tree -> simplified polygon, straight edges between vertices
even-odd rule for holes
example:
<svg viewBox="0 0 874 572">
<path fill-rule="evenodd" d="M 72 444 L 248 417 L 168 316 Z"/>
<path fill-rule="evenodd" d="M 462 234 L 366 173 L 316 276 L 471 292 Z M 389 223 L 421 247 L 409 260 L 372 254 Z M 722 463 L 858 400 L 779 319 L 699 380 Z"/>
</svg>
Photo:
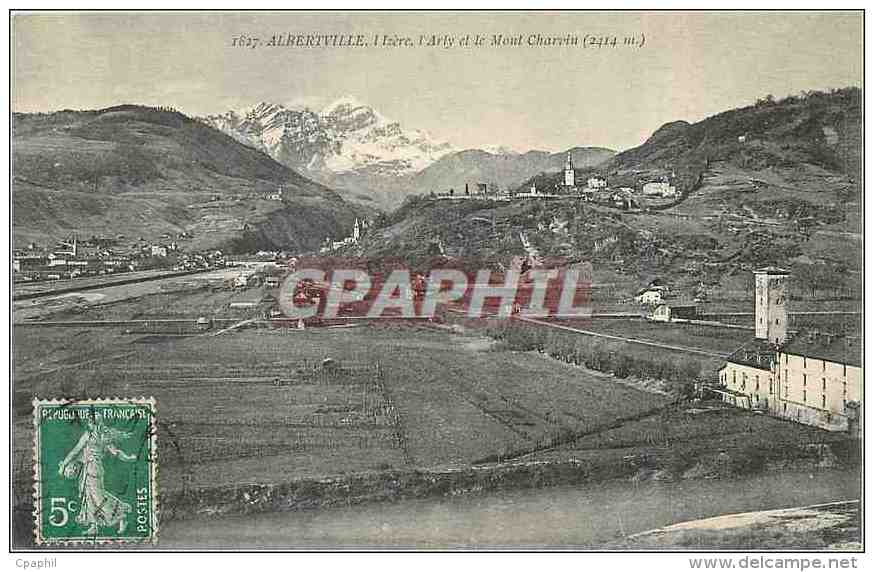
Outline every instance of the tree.
<svg viewBox="0 0 874 572">
<path fill-rule="evenodd" d="M 701 371 L 701 365 L 699 361 L 695 360 L 688 360 L 683 364 L 682 369 L 683 375 L 686 379 L 683 381 L 693 381 L 697 379 L 700 375 Z"/>
<path fill-rule="evenodd" d="M 843 289 L 846 286 L 844 280 L 837 268 L 834 268 L 826 264 L 807 264 L 799 267 L 794 274 L 799 277 L 799 282 L 803 288 L 807 290 L 812 298 L 816 299 L 824 291 L 831 290 L 833 293 Z"/>
</svg>

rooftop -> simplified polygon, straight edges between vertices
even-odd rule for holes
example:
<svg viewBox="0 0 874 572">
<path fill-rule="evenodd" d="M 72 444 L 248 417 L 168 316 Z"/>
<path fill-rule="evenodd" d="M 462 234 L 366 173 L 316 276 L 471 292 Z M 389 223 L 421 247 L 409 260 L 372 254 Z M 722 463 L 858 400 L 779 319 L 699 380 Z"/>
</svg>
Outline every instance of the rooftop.
<svg viewBox="0 0 874 572">
<path fill-rule="evenodd" d="M 659 303 L 658 306 L 667 306 L 673 309 L 680 308 L 693 308 L 698 309 L 698 304 L 692 300 L 684 299 L 678 299 L 676 300 L 670 300 L 663 302 Z"/>
<path fill-rule="evenodd" d="M 860 336 L 822 332 L 810 329 L 801 331 L 792 337 L 780 350 L 784 353 L 861 367 L 862 355 L 862 345 Z"/>
<path fill-rule="evenodd" d="M 789 275 L 791 272 L 788 270 L 783 269 L 773 266 L 768 266 L 754 271 L 755 274 L 783 275 Z"/>
<path fill-rule="evenodd" d="M 748 366 L 767 371 L 771 371 L 771 365 L 776 361 L 776 350 L 768 341 L 757 338 L 753 338 L 734 351 L 726 360 L 727 362 L 742 365 Z"/>
</svg>

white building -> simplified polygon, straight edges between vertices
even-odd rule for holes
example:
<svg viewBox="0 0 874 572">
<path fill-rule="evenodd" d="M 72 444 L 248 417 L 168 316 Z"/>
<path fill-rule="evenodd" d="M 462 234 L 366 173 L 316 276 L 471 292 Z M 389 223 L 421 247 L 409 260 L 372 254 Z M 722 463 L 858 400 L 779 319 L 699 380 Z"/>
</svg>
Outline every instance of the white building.
<svg viewBox="0 0 874 572">
<path fill-rule="evenodd" d="M 641 304 L 653 305 L 662 303 L 664 299 L 666 291 L 666 288 L 661 286 L 654 286 L 642 290 L 636 295 L 635 300 Z"/>
<path fill-rule="evenodd" d="M 788 272 L 772 267 L 756 271 L 756 333 L 754 338 L 733 353 L 718 372 L 724 400 L 740 407 L 764 410 L 775 416 L 833 431 L 846 431 L 857 437 L 862 431 L 861 406 L 862 398 L 861 344 L 859 338 L 843 334 L 837 335 L 811 330 L 790 334 L 787 330 L 787 288 Z"/>
<path fill-rule="evenodd" d="M 275 201 L 281 201 L 283 196 L 283 191 L 281 188 L 276 191 L 272 193 L 269 193 L 265 195 L 265 199 Z"/>
<path fill-rule="evenodd" d="M 532 183 L 529 192 L 518 193 L 514 196 L 517 198 L 533 198 L 544 197 L 548 196 L 547 194 L 540 192 L 537 188 L 535 183 Z"/>
<path fill-rule="evenodd" d="M 643 194 L 646 196 L 657 196 L 669 198 L 675 197 L 677 194 L 676 188 L 666 181 L 658 181 L 656 182 L 649 182 L 643 185 Z"/>
<path fill-rule="evenodd" d="M 587 181 L 587 187 L 590 189 L 595 190 L 607 188 L 608 182 L 606 178 L 599 175 L 594 175 L 596 176 L 589 177 Z"/>
<path fill-rule="evenodd" d="M 661 322 L 670 322 L 674 320 L 694 320 L 698 318 L 699 312 L 697 305 L 685 303 L 663 303 L 658 304 L 647 318 L 652 321 Z"/>
<path fill-rule="evenodd" d="M 59 256 L 53 253 L 50 253 L 47 258 L 47 264 L 49 267 L 56 266 L 67 266 L 67 257 L 63 256 Z"/>
</svg>

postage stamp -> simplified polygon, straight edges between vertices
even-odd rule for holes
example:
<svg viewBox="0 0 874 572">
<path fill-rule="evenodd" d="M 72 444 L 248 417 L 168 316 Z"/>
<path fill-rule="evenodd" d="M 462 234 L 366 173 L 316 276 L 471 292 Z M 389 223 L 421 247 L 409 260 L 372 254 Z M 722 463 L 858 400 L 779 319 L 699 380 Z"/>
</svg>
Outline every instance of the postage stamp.
<svg viewBox="0 0 874 572">
<path fill-rule="evenodd" d="M 157 465 L 155 403 L 153 398 L 133 399 L 55 400 L 34 400 L 34 531 L 37 544 L 156 543 L 158 530 L 157 507 Z"/>
</svg>

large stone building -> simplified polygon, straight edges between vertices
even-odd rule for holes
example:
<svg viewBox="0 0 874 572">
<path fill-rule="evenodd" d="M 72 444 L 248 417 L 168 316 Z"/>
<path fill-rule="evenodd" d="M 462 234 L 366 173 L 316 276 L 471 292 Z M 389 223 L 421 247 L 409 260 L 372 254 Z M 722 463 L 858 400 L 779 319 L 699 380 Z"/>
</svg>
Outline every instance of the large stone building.
<svg viewBox="0 0 874 572">
<path fill-rule="evenodd" d="M 826 333 L 812 329 L 796 332 L 788 331 L 787 290 L 788 272 L 773 267 L 756 271 L 755 338 L 733 352 L 719 371 L 720 393 L 724 400 L 740 407 L 763 410 L 775 416 L 835 431 L 846 431 L 861 436 L 861 410 L 862 392 L 861 345 L 857 337 L 851 335 Z"/>
<path fill-rule="evenodd" d="M 831 334 L 810 330 L 796 334 L 777 352 L 775 368 L 775 390 L 778 394 L 779 416 L 807 424 L 834 430 L 846 430 L 861 434 L 860 406 L 862 398 L 861 344 L 851 336 Z"/>
</svg>

